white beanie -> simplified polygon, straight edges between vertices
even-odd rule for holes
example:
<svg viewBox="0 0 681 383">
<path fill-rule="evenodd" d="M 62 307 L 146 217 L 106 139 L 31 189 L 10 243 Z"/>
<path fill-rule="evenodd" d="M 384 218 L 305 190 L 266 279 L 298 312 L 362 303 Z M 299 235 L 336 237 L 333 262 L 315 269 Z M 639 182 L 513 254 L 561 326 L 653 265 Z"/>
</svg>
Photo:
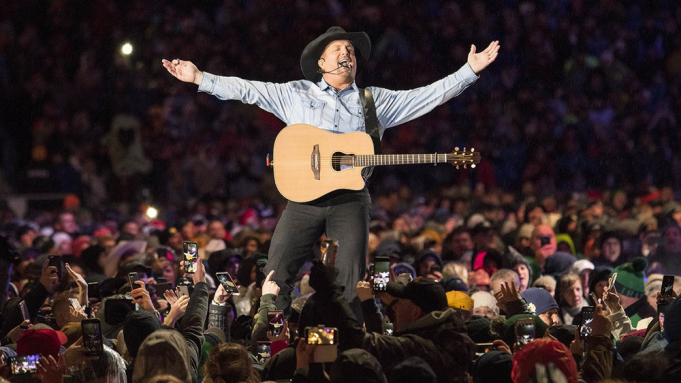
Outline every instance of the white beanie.
<svg viewBox="0 0 681 383">
<path fill-rule="evenodd" d="M 488 292 L 483 291 L 479 291 L 474 293 L 471 297 L 474 302 L 474 309 L 484 306 L 491 308 L 494 311 L 495 315 L 499 315 L 499 309 L 497 305 L 497 301 L 493 295 Z"/>
</svg>

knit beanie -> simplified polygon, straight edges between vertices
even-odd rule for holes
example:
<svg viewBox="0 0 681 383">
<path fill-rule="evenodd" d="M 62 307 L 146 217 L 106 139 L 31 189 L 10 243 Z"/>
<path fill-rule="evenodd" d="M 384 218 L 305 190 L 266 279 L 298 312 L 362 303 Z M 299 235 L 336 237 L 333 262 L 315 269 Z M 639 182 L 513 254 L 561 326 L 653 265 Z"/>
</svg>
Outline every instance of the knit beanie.
<svg viewBox="0 0 681 383">
<path fill-rule="evenodd" d="M 555 300 L 550 294 L 549 292 L 544 289 L 540 288 L 533 287 L 527 289 L 521 293 L 521 297 L 528 303 L 530 310 L 534 311 L 534 315 L 539 315 L 545 313 L 554 308 L 558 311 L 559 307 Z"/>
<path fill-rule="evenodd" d="M 618 274 L 615 284 L 618 293 L 628 297 L 639 299 L 645 295 L 645 278 L 644 271 L 647 266 L 647 262 L 645 258 L 641 257 L 636 257 L 629 263 L 622 264 L 614 269 L 613 272 Z"/>
</svg>

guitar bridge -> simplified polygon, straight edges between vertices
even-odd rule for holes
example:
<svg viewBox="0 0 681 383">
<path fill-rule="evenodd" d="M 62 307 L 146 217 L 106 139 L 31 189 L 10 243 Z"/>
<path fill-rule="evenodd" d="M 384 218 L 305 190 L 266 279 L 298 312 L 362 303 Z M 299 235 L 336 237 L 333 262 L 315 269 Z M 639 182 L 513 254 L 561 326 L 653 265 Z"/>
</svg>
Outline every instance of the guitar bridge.
<svg viewBox="0 0 681 383">
<path fill-rule="evenodd" d="M 311 156 L 311 169 L 313 173 L 315 180 L 320 180 L 320 160 L 319 145 L 317 144 L 313 146 L 313 150 Z"/>
</svg>

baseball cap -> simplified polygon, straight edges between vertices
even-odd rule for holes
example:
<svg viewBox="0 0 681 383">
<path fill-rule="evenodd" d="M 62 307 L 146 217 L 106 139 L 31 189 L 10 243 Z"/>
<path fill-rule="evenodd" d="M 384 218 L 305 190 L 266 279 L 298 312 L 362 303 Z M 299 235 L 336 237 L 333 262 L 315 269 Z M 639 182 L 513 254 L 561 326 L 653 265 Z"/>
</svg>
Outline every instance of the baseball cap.
<svg viewBox="0 0 681 383">
<path fill-rule="evenodd" d="M 387 285 L 387 292 L 394 297 L 407 299 L 422 309 L 425 313 L 429 313 L 433 311 L 439 311 L 447 309 L 448 305 L 447 297 L 443 287 L 438 282 L 425 278 L 420 277 L 408 283 L 406 286 L 398 282 L 389 282 Z"/>
<path fill-rule="evenodd" d="M 49 329 L 30 329 L 25 331 L 17 341 L 17 356 L 24 356 L 40 354 L 44 356 L 51 355 L 56 359 L 60 353 L 61 345 L 66 344 L 68 340 L 66 336 L 63 332 Z"/>
</svg>

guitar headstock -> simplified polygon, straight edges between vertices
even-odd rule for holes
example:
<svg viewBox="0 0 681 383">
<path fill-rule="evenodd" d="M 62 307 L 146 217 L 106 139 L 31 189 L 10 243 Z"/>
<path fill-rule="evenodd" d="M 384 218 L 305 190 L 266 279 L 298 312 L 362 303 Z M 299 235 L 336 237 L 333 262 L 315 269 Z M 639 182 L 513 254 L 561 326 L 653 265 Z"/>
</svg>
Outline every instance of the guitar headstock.
<svg viewBox="0 0 681 383">
<path fill-rule="evenodd" d="M 455 147 L 455 151 L 447 154 L 447 160 L 450 164 L 455 165 L 458 170 L 462 165 L 465 170 L 469 166 L 474 169 L 480 161 L 481 157 L 480 153 L 471 148 L 468 151 L 464 146 L 463 150 L 460 150 L 459 147 Z"/>
</svg>

